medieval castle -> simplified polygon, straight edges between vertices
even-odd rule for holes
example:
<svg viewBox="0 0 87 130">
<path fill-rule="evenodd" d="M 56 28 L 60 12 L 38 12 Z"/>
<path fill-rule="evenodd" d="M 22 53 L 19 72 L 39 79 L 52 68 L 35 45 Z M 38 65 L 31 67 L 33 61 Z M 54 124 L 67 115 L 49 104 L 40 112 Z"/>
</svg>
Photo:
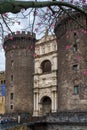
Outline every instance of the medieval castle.
<svg viewBox="0 0 87 130">
<path fill-rule="evenodd" d="M 87 31 L 81 28 L 79 24 L 78 24 L 68 16 L 64 16 L 66 17 L 61 18 L 56 25 L 55 29 L 54 31 L 56 36 L 47 35 L 49 36 L 44 36 L 41 40 L 37 41 L 34 34 L 32 35 L 29 31 L 26 35 L 25 32 L 24 32 L 17 34 L 12 35 L 14 36 L 9 35 L 5 38 L 4 45 L 5 52 L 6 58 L 6 108 L 6 113 L 21 112 L 28 112 L 32 114 L 34 116 L 42 116 L 47 114 L 48 113 L 65 112 L 70 111 L 74 112 L 79 111 L 85 112 L 87 109 L 87 44 Z M 71 14 L 74 16 L 72 17 L 74 17 L 84 25 L 86 24 L 86 19 L 82 14 L 75 12 Z"/>
</svg>

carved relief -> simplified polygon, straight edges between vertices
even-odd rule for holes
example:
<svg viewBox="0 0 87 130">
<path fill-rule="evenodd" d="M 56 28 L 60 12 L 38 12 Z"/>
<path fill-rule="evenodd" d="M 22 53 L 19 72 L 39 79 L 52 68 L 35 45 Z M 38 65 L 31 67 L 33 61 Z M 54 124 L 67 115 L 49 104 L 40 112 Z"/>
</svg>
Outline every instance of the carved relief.
<svg viewBox="0 0 87 130">
<path fill-rule="evenodd" d="M 51 46 L 49 43 L 47 46 L 48 50 L 48 52 L 50 52 Z"/>
<path fill-rule="evenodd" d="M 44 44 L 41 48 L 43 54 L 45 54 L 45 46 Z"/>
<path fill-rule="evenodd" d="M 39 72 L 37 76 L 36 74 L 34 77 L 34 89 L 35 93 L 37 90 L 38 94 L 38 112 L 37 114 L 34 110 L 34 114 L 36 115 L 40 115 L 44 113 L 44 111 L 43 112 L 41 111 L 46 109 L 45 107 L 47 106 L 44 106 L 44 109 L 41 101 L 42 99 L 42 98 L 47 96 L 48 97 L 52 100 L 52 104 L 53 104 L 52 93 L 52 91 L 51 93 L 53 86 L 56 91 L 55 87 L 56 89 L 56 79 L 55 81 L 56 76 L 56 72 L 51 72 L 53 71 L 55 67 L 52 67 L 56 64 L 58 63 L 56 61 L 55 63 L 57 56 L 56 54 L 55 58 L 53 62 L 53 57 L 55 54 L 54 49 L 55 48 L 56 50 L 56 44 L 54 43 L 55 45 L 52 46 L 52 45 L 54 41 L 54 38 L 52 43 L 52 40 L 50 43 L 50 38 L 53 38 L 51 37 L 48 39 L 48 38 L 44 40 L 42 37 L 43 41 L 42 39 L 38 44 L 38 48 L 36 47 L 36 53 L 38 49 L 39 48 L 40 48 L 40 52 L 42 52 L 38 55 L 41 57 L 38 57 L 38 60 L 35 60 L 35 73 L 38 72 Z M 50 53 L 50 52 L 54 52 L 54 53 Z M 46 40 L 48 40 L 48 43 L 47 42 Z M 41 43 L 45 42 L 44 43 L 44 44 Z M 45 54 L 47 55 L 42 55 Z M 52 107 L 51 109 L 53 109 Z"/>
</svg>

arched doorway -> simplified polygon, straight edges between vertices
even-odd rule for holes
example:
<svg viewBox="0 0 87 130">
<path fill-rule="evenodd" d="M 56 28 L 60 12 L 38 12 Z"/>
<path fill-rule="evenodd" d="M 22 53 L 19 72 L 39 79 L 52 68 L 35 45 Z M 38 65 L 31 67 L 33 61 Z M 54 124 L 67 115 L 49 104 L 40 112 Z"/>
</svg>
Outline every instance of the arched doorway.
<svg viewBox="0 0 87 130">
<path fill-rule="evenodd" d="M 51 100 L 48 96 L 44 96 L 46 97 L 43 97 L 41 103 L 42 101 L 41 105 L 42 103 L 42 115 L 44 115 L 51 112 Z"/>
</svg>

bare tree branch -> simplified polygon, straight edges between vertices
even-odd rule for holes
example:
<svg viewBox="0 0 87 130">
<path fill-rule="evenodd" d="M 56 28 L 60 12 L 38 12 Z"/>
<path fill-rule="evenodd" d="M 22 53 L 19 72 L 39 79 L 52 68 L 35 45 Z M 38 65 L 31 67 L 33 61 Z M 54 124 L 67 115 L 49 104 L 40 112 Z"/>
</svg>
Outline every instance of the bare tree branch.
<svg viewBox="0 0 87 130">
<path fill-rule="evenodd" d="M 56 6 L 60 6 L 69 7 L 77 11 L 78 11 L 87 17 L 87 12 L 83 9 L 82 8 L 67 2 L 55 1 L 44 1 L 40 2 L 34 1 L 12 1 L 4 2 L 0 1 L 0 12 L 1 14 L 7 12 L 17 13 L 21 11 L 20 10 L 24 8 L 24 9 L 33 8 L 40 8 L 47 7 Z"/>
<path fill-rule="evenodd" d="M 4 22 L 9 31 L 12 33 L 11 29 L 10 28 L 6 22 L 6 21 L 3 16 L 4 15 L 1 15 Z"/>
<path fill-rule="evenodd" d="M 60 9 L 64 11 L 64 13 L 66 13 L 71 19 L 72 17 L 72 21 L 73 20 L 81 27 L 85 30 L 87 30 L 87 27 L 85 26 L 77 20 L 75 20 L 77 19 L 73 17 L 69 12 L 70 11 L 66 12 L 68 11 L 66 10 L 62 7 L 60 5 Z"/>
</svg>

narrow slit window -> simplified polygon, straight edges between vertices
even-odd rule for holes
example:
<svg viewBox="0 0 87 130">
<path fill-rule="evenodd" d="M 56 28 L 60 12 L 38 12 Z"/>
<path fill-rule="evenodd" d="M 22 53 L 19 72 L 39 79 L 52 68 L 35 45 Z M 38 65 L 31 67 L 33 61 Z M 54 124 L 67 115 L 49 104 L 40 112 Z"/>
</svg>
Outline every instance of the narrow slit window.
<svg viewBox="0 0 87 130">
<path fill-rule="evenodd" d="M 6 81 L 4 79 L 4 85 Z"/>
<path fill-rule="evenodd" d="M 10 99 L 13 100 L 14 96 L 14 94 L 12 92 L 10 95 Z"/>
<path fill-rule="evenodd" d="M 1 79 L 1 84 L 3 84 L 3 81 Z"/>
<path fill-rule="evenodd" d="M 11 60 L 11 67 L 13 67 L 14 62 L 15 61 Z"/>
<path fill-rule="evenodd" d="M 13 105 L 10 106 L 11 110 L 13 109 Z"/>
<path fill-rule="evenodd" d="M 77 50 L 77 44 L 74 44 L 73 47 L 73 51 L 76 52 Z"/>
<path fill-rule="evenodd" d="M 79 88 L 77 84 L 75 87 L 74 85 L 74 94 L 78 94 L 79 92 Z"/>
<path fill-rule="evenodd" d="M 13 81 L 13 75 L 11 75 L 11 81 Z"/>
</svg>

